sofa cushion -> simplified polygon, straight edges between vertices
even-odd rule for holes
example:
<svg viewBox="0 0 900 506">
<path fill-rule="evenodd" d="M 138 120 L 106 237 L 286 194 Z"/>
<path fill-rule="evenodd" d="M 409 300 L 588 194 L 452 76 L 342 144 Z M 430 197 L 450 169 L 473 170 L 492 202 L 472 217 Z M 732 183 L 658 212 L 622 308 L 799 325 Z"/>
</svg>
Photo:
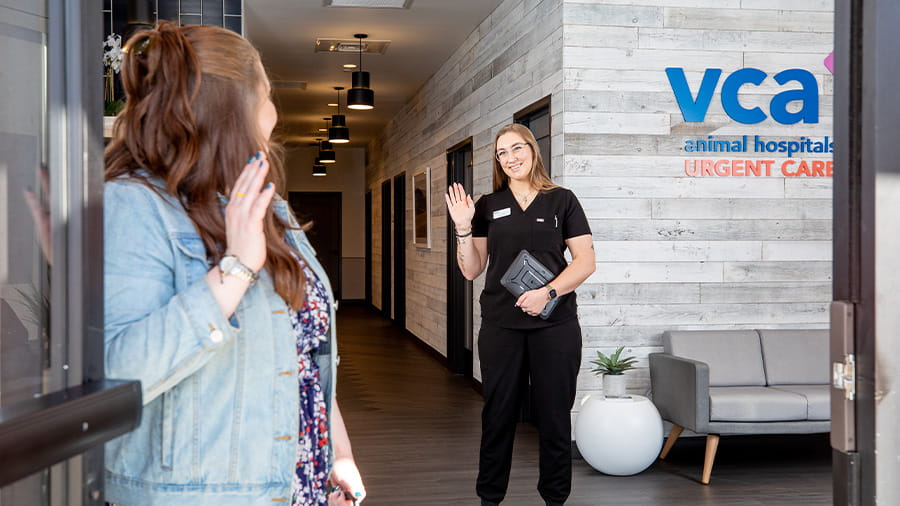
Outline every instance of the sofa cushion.
<svg viewBox="0 0 900 506">
<path fill-rule="evenodd" d="M 785 385 L 771 388 L 802 395 L 807 399 L 807 420 L 830 420 L 830 385 Z"/>
<path fill-rule="evenodd" d="M 666 353 L 706 363 L 709 367 L 709 386 L 762 386 L 766 384 L 759 338 L 756 330 L 698 330 L 696 331 L 666 331 L 663 335 L 663 342 Z"/>
<path fill-rule="evenodd" d="M 828 330 L 802 329 L 804 330 L 759 330 L 767 384 L 772 385 L 799 385 L 828 384 L 830 371 L 829 366 L 829 337 Z"/>
<path fill-rule="evenodd" d="M 799 394 L 768 387 L 752 386 L 750 387 L 713 387 L 709 388 L 710 396 L 710 421 L 768 422 L 773 421 L 794 421 L 807 419 L 807 402 L 805 397 Z"/>
</svg>

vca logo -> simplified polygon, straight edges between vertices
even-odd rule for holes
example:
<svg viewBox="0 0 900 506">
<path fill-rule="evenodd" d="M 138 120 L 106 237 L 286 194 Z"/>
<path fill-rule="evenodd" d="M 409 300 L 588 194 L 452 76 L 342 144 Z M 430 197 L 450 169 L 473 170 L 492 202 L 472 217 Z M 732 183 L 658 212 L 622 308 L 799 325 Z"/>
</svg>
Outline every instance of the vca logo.
<svg viewBox="0 0 900 506">
<path fill-rule="evenodd" d="M 813 73 L 803 69 L 788 69 L 774 75 L 773 78 L 780 86 L 792 81 L 800 82 L 801 88 L 782 91 L 773 97 L 769 105 L 769 113 L 775 121 L 782 124 L 811 123 L 819 123 L 819 106 L 818 85 Z M 722 73 L 722 69 L 706 69 L 698 91 L 693 93 L 687 83 L 683 68 L 666 68 L 666 74 L 684 118 L 685 122 L 703 122 Z M 722 84 L 720 93 L 722 105 L 727 115 L 735 121 L 745 124 L 756 124 L 768 119 L 766 112 L 760 107 L 747 108 L 740 103 L 739 92 L 742 86 L 749 85 L 759 86 L 769 75 L 763 71 L 753 68 L 744 68 L 731 73 Z M 801 108 L 794 112 L 788 111 L 788 104 L 796 101 L 801 102 Z"/>
</svg>

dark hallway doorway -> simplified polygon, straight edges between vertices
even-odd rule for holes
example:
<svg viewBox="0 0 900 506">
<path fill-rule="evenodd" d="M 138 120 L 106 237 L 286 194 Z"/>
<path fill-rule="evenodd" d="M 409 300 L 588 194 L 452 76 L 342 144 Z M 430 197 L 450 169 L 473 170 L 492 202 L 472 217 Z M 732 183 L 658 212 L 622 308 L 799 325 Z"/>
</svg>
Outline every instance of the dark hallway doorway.
<svg viewBox="0 0 900 506">
<path fill-rule="evenodd" d="M 301 223 L 312 222 L 312 227 L 305 231 L 315 251 L 317 258 L 328 274 L 336 299 L 341 300 L 341 270 L 342 196 L 340 192 L 289 192 L 288 202 Z"/>
<path fill-rule="evenodd" d="M 373 229 L 372 222 L 373 217 L 372 200 L 372 192 L 368 191 L 365 195 L 365 224 L 364 228 L 365 238 L 365 300 L 367 304 L 372 305 L 372 272 L 372 233 Z"/>
<path fill-rule="evenodd" d="M 383 315 L 389 319 L 392 317 L 392 308 L 391 257 L 392 244 L 391 237 L 392 211 L 391 188 L 391 181 L 387 180 L 382 183 L 381 223 L 381 310 Z"/>
<path fill-rule="evenodd" d="M 472 282 L 465 279 L 459 270 L 456 259 L 457 240 L 454 226 L 448 214 L 447 221 L 447 337 L 447 352 L 448 366 L 452 372 L 472 378 L 473 360 L 473 293 Z M 459 183 L 463 185 L 467 193 L 472 194 L 473 188 L 472 140 L 468 139 L 447 151 L 447 184 Z"/>
<path fill-rule="evenodd" d="M 406 329 L 406 204 L 406 193 L 405 188 L 406 174 L 403 173 L 393 178 L 393 212 L 395 224 L 393 232 L 393 247 L 394 251 L 393 262 L 393 277 L 394 281 L 393 300 L 393 321 L 402 329 Z"/>
</svg>

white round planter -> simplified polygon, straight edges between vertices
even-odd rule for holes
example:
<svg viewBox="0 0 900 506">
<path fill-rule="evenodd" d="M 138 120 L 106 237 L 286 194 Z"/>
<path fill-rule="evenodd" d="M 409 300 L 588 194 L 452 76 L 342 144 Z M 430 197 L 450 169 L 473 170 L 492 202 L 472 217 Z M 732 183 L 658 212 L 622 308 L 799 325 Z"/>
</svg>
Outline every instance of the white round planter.
<svg viewBox="0 0 900 506">
<path fill-rule="evenodd" d="M 621 476 L 637 474 L 652 464 L 658 456 L 663 444 L 663 424 L 657 409 L 646 397 L 634 395 L 629 398 L 606 398 L 600 395 L 589 395 L 582 400 L 581 409 L 577 416 L 575 424 L 575 438 L 578 449 L 585 460 L 595 469 L 606 474 Z"/>
</svg>

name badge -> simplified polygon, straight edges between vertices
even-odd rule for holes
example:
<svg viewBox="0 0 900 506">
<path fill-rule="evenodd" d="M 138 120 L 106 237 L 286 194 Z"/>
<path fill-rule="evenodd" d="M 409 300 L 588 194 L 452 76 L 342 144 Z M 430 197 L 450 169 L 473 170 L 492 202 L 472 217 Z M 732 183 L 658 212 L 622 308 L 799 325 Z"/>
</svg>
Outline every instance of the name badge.
<svg viewBox="0 0 900 506">
<path fill-rule="evenodd" d="M 512 215 L 511 214 L 511 208 L 508 207 L 503 209 L 497 210 L 493 212 L 493 219 L 496 219 L 508 216 Z"/>
</svg>

